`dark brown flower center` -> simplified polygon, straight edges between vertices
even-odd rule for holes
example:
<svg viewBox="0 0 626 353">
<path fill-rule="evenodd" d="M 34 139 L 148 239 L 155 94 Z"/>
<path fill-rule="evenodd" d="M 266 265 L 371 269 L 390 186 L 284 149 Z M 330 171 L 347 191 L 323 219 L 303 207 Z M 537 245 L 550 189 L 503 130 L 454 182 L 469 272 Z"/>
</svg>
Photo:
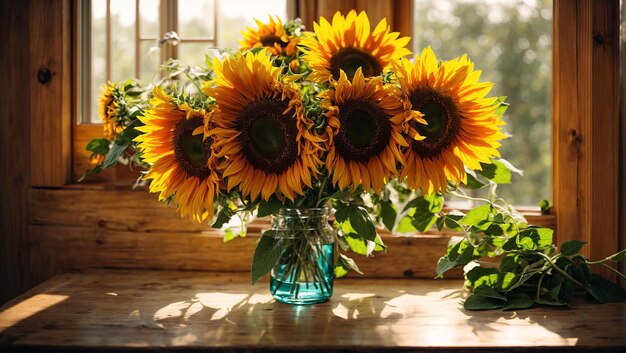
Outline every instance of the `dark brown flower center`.
<svg viewBox="0 0 626 353">
<path fill-rule="evenodd" d="M 240 132 L 239 139 L 242 144 L 242 151 L 248 161 L 256 168 L 268 173 L 279 174 L 291 167 L 298 157 L 298 152 L 296 139 L 298 131 L 293 113 L 289 114 L 283 114 L 288 107 L 287 101 L 264 99 L 249 103 L 243 110 L 238 120 L 237 127 Z"/>
<path fill-rule="evenodd" d="M 340 77 L 340 70 L 344 71 L 349 79 L 352 79 L 357 70 L 361 67 L 364 77 L 370 77 L 379 75 L 382 73 L 382 69 L 375 57 L 368 53 L 352 47 L 348 47 L 340 50 L 331 57 L 330 64 L 330 70 L 334 79 L 338 80 Z"/>
<path fill-rule="evenodd" d="M 419 141 L 413 141 L 411 145 L 412 150 L 423 158 L 435 158 L 439 156 L 444 149 L 454 142 L 461 128 L 461 117 L 456 105 L 452 99 L 428 87 L 418 88 L 410 93 L 410 99 L 413 109 L 421 112 L 429 125 L 425 125 L 413 122 L 410 124 L 426 139 Z"/>
<path fill-rule="evenodd" d="M 274 44 L 278 44 L 282 47 L 286 46 L 288 43 L 284 42 L 281 38 L 273 34 L 269 34 L 261 38 L 260 41 L 264 47 L 274 47 Z"/>
<path fill-rule="evenodd" d="M 183 118 L 175 126 L 173 139 L 174 153 L 176 160 L 181 168 L 189 176 L 196 177 L 200 179 L 205 179 L 209 176 L 210 172 L 207 165 L 207 162 L 211 154 L 210 148 L 212 141 L 209 137 L 203 141 L 203 135 L 192 135 L 193 131 L 197 128 L 203 125 L 203 119 L 200 117 L 193 117 L 188 119 Z"/>
<path fill-rule="evenodd" d="M 372 157 L 381 153 L 388 144 L 391 134 L 390 116 L 385 113 L 378 105 L 371 101 L 354 99 L 345 101 L 339 105 L 339 119 L 341 124 L 339 132 L 335 137 L 336 150 L 344 160 L 365 163 Z"/>
</svg>

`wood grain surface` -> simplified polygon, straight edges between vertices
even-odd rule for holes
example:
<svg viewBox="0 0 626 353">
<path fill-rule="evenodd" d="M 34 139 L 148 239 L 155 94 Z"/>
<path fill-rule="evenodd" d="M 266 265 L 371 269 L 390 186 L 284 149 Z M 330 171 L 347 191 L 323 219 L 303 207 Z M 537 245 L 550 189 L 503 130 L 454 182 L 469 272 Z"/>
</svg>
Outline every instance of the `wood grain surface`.
<svg viewBox="0 0 626 353">
<path fill-rule="evenodd" d="M 571 240 L 581 240 L 589 243 L 583 250 L 583 254 L 593 259 L 600 259 L 619 250 L 618 224 L 619 156 L 619 38 L 619 1 L 601 0 L 592 1 L 554 1 L 553 96 L 553 162 L 554 208 L 557 218 L 557 242 L 561 243 Z M 601 273 L 610 278 L 617 278 L 608 269 L 602 269 Z"/>
<path fill-rule="evenodd" d="M 71 75 L 71 10 L 70 0 L 31 1 L 30 12 L 30 69 L 28 78 L 30 82 L 31 136 L 30 143 L 32 151 L 30 157 L 33 167 L 31 173 L 32 186 L 51 186 L 60 187 L 71 181 L 71 152 L 72 100 L 71 93 L 73 81 Z M 41 83 L 38 79 L 38 72 L 44 69 L 49 70 L 51 77 L 48 82 Z"/>
<path fill-rule="evenodd" d="M 103 351 L 258 351 L 307 351 L 490 352 L 526 351 L 533 346 L 540 352 L 567 350 L 573 352 L 602 351 L 618 351 L 626 349 L 626 304 L 597 305 L 580 303 L 573 309 L 538 308 L 514 312 L 491 311 L 469 312 L 462 309 L 461 300 L 467 295 L 460 281 L 430 280 L 364 280 L 348 279 L 335 281 L 335 292 L 330 302 L 309 306 L 292 306 L 275 302 L 269 293 L 267 281 L 251 286 L 248 275 L 189 272 L 100 270 L 92 272 L 66 274 L 54 278 L 0 308 L 0 351 L 60 351 L 66 350 Z"/>
<path fill-rule="evenodd" d="M 28 228 L 28 191 L 31 179 L 30 150 L 30 76 L 28 61 L 29 55 L 29 2 L 21 1 L 1 1 L 0 6 L 0 47 L 3 52 L 0 56 L 0 77 L 5 88 L 0 96 L 0 119 L 2 126 L 0 130 L 0 303 L 4 303 L 32 286 L 33 282 L 29 273 Z"/>
</svg>

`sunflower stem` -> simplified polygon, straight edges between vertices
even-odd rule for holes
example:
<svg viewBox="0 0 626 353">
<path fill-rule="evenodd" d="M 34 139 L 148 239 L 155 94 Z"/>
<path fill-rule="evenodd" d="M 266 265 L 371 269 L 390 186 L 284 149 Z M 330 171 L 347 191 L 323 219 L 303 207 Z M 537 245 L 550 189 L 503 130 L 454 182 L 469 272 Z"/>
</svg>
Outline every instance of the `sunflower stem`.
<svg viewBox="0 0 626 353">
<path fill-rule="evenodd" d="M 325 189 L 328 178 L 328 176 L 325 176 L 320 185 L 320 190 L 319 190 L 317 198 L 316 207 L 317 208 L 319 207 L 322 200 L 322 198 L 323 190 Z"/>
</svg>

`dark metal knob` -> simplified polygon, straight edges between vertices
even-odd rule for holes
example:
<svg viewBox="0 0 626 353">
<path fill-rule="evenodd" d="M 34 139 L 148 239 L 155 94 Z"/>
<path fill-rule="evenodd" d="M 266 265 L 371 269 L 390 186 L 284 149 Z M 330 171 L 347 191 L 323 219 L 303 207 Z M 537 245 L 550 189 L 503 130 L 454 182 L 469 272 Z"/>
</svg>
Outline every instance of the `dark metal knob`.
<svg viewBox="0 0 626 353">
<path fill-rule="evenodd" d="M 52 76 L 52 74 L 47 68 L 43 68 L 38 70 L 37 77 L 38 81 L 42 84 L 46 84 L 47 83 L 51 80 Z"/>
</svg>

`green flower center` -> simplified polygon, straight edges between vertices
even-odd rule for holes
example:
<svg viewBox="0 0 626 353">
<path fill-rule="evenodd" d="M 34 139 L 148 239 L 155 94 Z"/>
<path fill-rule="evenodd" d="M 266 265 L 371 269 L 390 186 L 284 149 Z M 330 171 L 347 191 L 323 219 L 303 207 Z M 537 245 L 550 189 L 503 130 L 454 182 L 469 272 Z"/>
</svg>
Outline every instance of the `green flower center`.
<svg viewBox="0 0 626 353">
<path fill-rule="evenodd" d="M 391 128 L 390 117 L 375 103 L 368 100 L 352 99 L 339 104 L 339 119 L 341 124 L 340 129 L 335 138 L 335 143 L 337 151 L 345 161 L 356 161 L 362 163 L 367 162 L 371 157 L 379 155 L 388 145 L 391 134 Z"/>
<path fill-rule="evenodd" d="M 242 111 L 237 122 L 237 128 L 240 132 L 239 140 L 242 145 L 242 151 L 247 160 L 256 168 L 268 173 L 279 174 L 289 168 L 298 158 L 297 140 L 296 139 L 298 131 L 293 113 L 289 114 L 283 114 L 288 107 L 288 102 L 270 99 L 262 99 L 248 104 Z"/>
<path fill-rule="evenodd" d="M 426 139 L 419 141 L 412 141 L 411 146 L 412 150 L 422 157 L 427 158 L 435 158 L 439 156 L 441 152 L 454 142 L 460 131 L 461 125 L 461 116 L 455 103 L 451 97 L 442 94 L 429 87 L 421 87 L 410 93 L 410 100 L 414 109 L 421 112 L 429 125 L 425 125 L 414 122 L 410 124 Z"/>
<path fill-rule="evenodd" d="M 207 162 L 211 154 L 210 146 L 212 141 L 209 137 L 203 141 L 203 135 L 194 135 L 192 134 L 195 129 L 203 125 L 203 119 L 200 117 L 193 117 L 188 119 L 184 118 L 179 121 L 175 126 L 173 140 L 174 154 L 179 166 L 189 176 L 196 177 L 203 180 L 209 176 L 210 172 L 207 166 Z"/>
<path fill-rule="evenodd" d="M 261 116 L 252 122 L 249 131 L 251 142 L 255 149 L 259 151 L 259 153 L 269 158 L 276 158 L 284 147 L 285 143 L 285 137 L 281 130 L 281 124 L 274 118 L 265 116 Z"/>
<path fill-rule="evenodd" d="M 373 140 L 375 136 L 376 124 L 367 112 L 360 110 L 355 110 L 352 114 L 347 117 L 344 123 L 345 127 L 345 135 L 347 139 L 351 144 L 353 146 L 357 148 L 363 148 L 369 145 Z"/>
<path fill-rule="evenodd" d="M 352 47 L 342 49 L 332 56 L 330 63 L 330 70 L 334 79 L 338 80 L 340 77 L 340 70 L 344 71 L 349 79 L 353 78 L 357 70 L 361 67 L 364 77 L 370 77 L 379 75 L 382 73 L 382 69 L 375 57 L 368 53 Z"/>
</svg>

